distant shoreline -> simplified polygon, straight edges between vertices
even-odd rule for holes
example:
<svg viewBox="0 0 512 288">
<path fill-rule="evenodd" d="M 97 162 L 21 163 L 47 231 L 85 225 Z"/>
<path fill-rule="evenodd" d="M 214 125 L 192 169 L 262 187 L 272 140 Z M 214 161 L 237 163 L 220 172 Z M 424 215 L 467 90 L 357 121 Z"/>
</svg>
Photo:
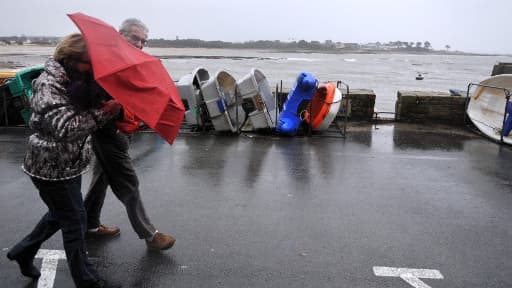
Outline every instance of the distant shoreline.
<svg viewBox="0 0 512 288">
<path fill-rule="evenodd" d="M 428 50 L 420 49 L 422 50 L 408 49 L 392 49 L 388 50 L 380 49 L 339 49 L 335 50 L 319 49 L 289 49 L 267 48 L 244 48 L 222 47 L 180 47 L 158 46 L 149 45 L 147 48 L 158 48 L 181 49 L 196 49 L 229 50 L 251 50 L 264 51 L 270 53 L 289 53 L 312 54 L 401 54 L 405 55 L 409 54 L 414 55 L 450 55 L 473 56 L 508 56 L 512 57 L 512 54 L 490 53 L 478 53 L 458 51 L 434 50 Z M 28 44 L 22 45 L 13 44 L 9 45 L 0 45 L 0 52 L 2 48 L 23 48 L 52 47 L 56 45 Z"/>
<path fill-rule="evenodd" d="M 495 54 L 479 53 L 475 53 L 456 51 L 451 51 L 435 50 L 425 51 L 403 50 L 395 49 L 397 50 L 382 50 L 378 49 L 370 50 L 372 49 L 342 50 L 333 51 L 319 50 L 287 50 L 263 49 L 263 51 L 268 50 L 272 50 L 276 53 L 300 53 L 311 54 L 315 53 L 328 54 L 401 54 L 405 55 L 409 54 L 414 55 L 450 55 L 473 56 L 512 56 L 512 55 L 508 54 Z"/>
</svg>

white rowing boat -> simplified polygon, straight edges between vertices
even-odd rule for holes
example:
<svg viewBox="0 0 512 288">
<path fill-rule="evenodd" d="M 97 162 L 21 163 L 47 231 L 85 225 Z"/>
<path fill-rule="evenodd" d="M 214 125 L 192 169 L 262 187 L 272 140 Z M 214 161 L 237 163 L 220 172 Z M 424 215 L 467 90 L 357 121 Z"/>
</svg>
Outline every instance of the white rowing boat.
<svg viewBox="0 0 512 288">
<path fill-rule="evenodd" d="M 507 102 L 505 89 L 512 91 L 512 74 L 503 74 L 501 75 L 493 76 L 479 83 L 479 85 L 472 94 L 469 101 L 466 113 L 474 124 L 482 133 L 491 138 L 500 142 L 503 129 L 504 116 L 509 117 L 512 111 L 506 111 Z M 507 135 L 503 135 L 503 143 L 512 144 L 512 135 L 508 132 Z"/>
</svg>

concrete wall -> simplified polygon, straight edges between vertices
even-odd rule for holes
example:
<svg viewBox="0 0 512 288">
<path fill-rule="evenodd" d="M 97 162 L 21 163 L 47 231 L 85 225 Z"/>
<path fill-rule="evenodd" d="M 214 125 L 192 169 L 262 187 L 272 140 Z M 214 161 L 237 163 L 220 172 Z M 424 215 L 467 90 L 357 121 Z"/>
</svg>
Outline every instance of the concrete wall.
<svg viewBox="0 0 512 288">
<path fill-rule="evenodd" d="M 493 69 L 491 73 L 491 76 L 503 74 L 512 74 L 512 63 L 502 62 L 499 63 L 493 66 Z"/>
<path fill-rule="evenodd" d="M 397 91 L 397 100 L 395 106 L 395 120 L 398 121 L 421 122 L 435 122 L 462 125 L 464 124 L 464 120 L 466 97 L 464 96 L 452 96 L 448 93 L 440 92 L 408 91 Z"/>
</svg>

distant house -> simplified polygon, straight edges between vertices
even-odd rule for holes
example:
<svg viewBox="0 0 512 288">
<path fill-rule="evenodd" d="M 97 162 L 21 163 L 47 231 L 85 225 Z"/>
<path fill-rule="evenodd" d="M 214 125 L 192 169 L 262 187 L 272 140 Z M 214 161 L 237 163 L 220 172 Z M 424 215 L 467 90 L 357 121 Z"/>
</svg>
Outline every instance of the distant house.
<svg viewBox="0 0 512 288">
<path fill-rule="evenodd" d="M 360 48 L 360 44 L 356 43 L 348 43 L 336 42 L 335 47 L 337 49 L 358 49 Z"/>
<path fill-rule="evenodd" d="M 381 43 L 377 42 L 373 43 L 369 43 L 361 45 L 362 50 L 363 49 L 370 50 L 380 49 L 381 47 Z"/>
<path fill-rule="evenodd" d="M 389 43 L 387 43 L 381 46 L 381 48 L 385 50 L 392 50 L 401 48 L 401 47 L 395 44 Z"/>
<path fill-rule="evenodd" d="M 336 48 L 336 44 L 331 40 L 325 40 L 324 45 L 326 48 L 331 49 Z"/>
</svg>

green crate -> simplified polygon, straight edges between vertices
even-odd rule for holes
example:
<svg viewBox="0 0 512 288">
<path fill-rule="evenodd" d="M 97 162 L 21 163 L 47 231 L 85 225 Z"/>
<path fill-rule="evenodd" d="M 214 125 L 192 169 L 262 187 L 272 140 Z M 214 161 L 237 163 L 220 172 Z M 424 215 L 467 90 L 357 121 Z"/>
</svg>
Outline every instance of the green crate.
<svg viewBox="0 0 512 288">
<path fill-rule="evenodd" d="M 25 109 L 20 110 L 20 113 L 26 125 L 27 124 L 28 126 L 29 122 L 32 112 L 32 110 L 27 108 L 23 108 Z"/>
<path fill-rule="evenodd" d="M 30 99 L 32 95 L 32 80 L 36 79 L 42 72 L 44 68 L 43 66 L 37 66 L 25 69 L 24 69 L 16 73 L 16 76 L 12 80 L 7 83 L 13 97 L 25 96 Z"/>
</svg>

